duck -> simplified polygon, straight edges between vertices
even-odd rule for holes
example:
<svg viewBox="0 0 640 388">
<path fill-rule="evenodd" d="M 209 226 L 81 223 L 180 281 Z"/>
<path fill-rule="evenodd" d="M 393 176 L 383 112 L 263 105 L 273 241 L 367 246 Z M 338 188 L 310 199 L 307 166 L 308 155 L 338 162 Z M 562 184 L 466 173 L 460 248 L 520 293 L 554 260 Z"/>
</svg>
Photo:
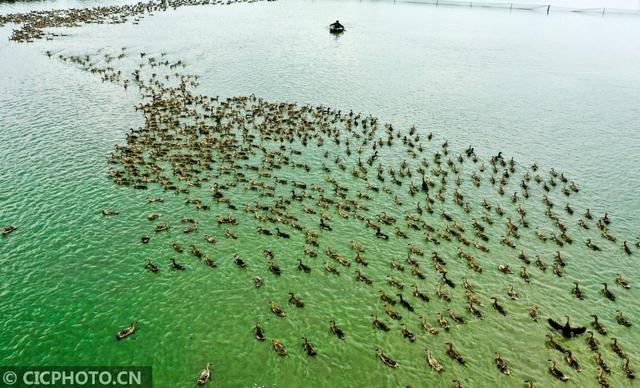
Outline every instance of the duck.
<svg viewBox="0 0 640 388">
<path fill-rule="evenodd" d="M 320 228 L 324 230 L 331 231 L 332 229 L 332 227 L 328 224 L 325 222 L 323 218 L 321 218 L 320 221 Z"/>
<path fill-rule="evenodd" d="M 103 216 L 114 216 L 119 214 L 119 212 L 117 211 L 106 209 L 102 209 L 102 211 L 101 212 Z M 4 229 L 3 232 L 4 234 Z"/>
<path fill-rule="evenodd" d="M 384 354 L 384 352 L 383 348 L 378 348 L 377 351 L 378 356 L 381 361 L 386 365 L 392 368 L 397 368 L 399 367 L 399 363 L 390 357 Z"/>
<path fill-rule="evenodd" d="M 484 316 L 481 310 L 478 309 L 472 301 L 469 301 L 468 304 L 468 308 L 472 315 L 473 315 L 480 319 L 484 319 Z"/>
<path fill-rule="evenodd" d="M 386 332 L 390 330 L 390 328 L 383 322 L 378 319 L 376 315 L 372 315 L 373 319 L 373 324 L 379 329 Z"/>
<path fill-rule="evenodd" d="M 452 319 L 459 324 L 464 324 L 465 322 L 465 321 L 464 317 L 457 315 L 453 309 L 454 308 L 450 308 L 448 312 L 449 312 L 449 315 L 451 318 Z"/>
<path fill-rule="evenodd" d="M 602 283 L 604 287 L 602 290 L 603 295 L 608 299 L 612 301 L 615 301 L 616 299 L 615 295 L 609 290 L 606 283 Z"/>
<path fill-rule="evenodd" d="M 147 259 L 146 264 L 147 268 L 152 272 L 156 273 L 160 270 L 159 269 L 158 265 L 157 265 L 150 260 L 152 259 Z"/>
<path fill-rule="evenodd" d="M 569 316 L 565 316 L 566 320 L 566 324 L 562 325 L 551 318 L 548 318 L 548 322 L 551 327 L 556 330 L 561 332 L 561 334 L 566 338 L 570 338 L 582 334 L 586 331 L 586 327 L 570 327 L 570 321 Z"/>
<path fill-rule="evenodd" d="M 628 378 L 631 379 L 635 379 L 635 372 L 629 365 L 629 358 L 626 358 L 624 359 L 623 370 Z"/>
<path fill-rule="evenodd" d="M 534 304 L 534 305 L 531 306 L 529 311 L 529 315 L 532 320 L 536 322 L 538 321 L 538 306 Z"/>
<path fill-rule="evenodd" d="M 281 317 L 286 317 L 286 313 L 273 301 L 271 303 L 271 310 L 276 316 Z"/>
<path fill-rule="evenodd" d="M 368 285 L 370 285 L 374 282 L 371 279 L 361 273 L 360 269 L 356 270 L 356 277 L 355 277 L 357 281 L 364 283 Z"/>
<path fill-rule="evenodd" d="M 281 274 L 281 269 L 277 266 L 274 264 L 272 259 L 269 259 L 268 263 L 268 267 L 270 272 L 277 276 L 280 276 Z"/>
<path fill-rule="evenodd" d="M 2 229 L 2 235 L 5 236 L 11 234 L 18 228 L 12 225 L 7 225 L 9 226 L 4 226 Z"/>
<path fill-rule="evenodd" d="M 265 339 L 263 328 L 261 326 L 259 321 L 257 321 L 255 327 L 254 332 L 255 330 L 255 336 L 258 341 L 264 341 Z"/>
<path fill-rule="evenodd" d="M 391 306 L 390 304 L 386 303 L 384 307 L 386 312 L 388 316 L 395 320 L 401 320 L 402 318 L 402 316 L 395 311 Z"/>
<path fill-rule="evenodd" d="M 171 269 L 176 270 L 185 270 L 185 266 L 182 264 L 176 262 L 175 258 L 172 258 L 171 261 Z"/>
<path fill-rule="evenodd" d="M 620 310 L 617 310 L 616 321 L 621 325 L 627 327 L 631 327 L 631 325 L 630 321 L 628 321 L 626 317 L 625 318 Z"/>
<path fill-rule="evenodd" d="M 437 313 L 436 317 L 437 319 L 437 321 L 444 330 L 448 331 L 450 328 L 450 326 L 447 320 L 443 317 L 441 313 Z"/>
<path fill-rule="evenodd" d="M 411 342 L 415 342 L 416 338 L 414 333 L 411 332 L 408 328 L 406 324 L 402 324 L 402 332 L 403 336 Z"/>
<path fill-rule="evenodd" d="M 414 312 L 414 308 L 410 303 L 403 299 L 403 298 L 402 294 L 398 293 L 399 294 L 395 294 L 399 297 L 399 301 L 400 305 L 406 309 L 411 312 Z"/>
<path fill-rule="evenodd" d="M 327 262 L 325 262 L 324 267 L 327 272 L 332 273 L 336 275 L 339 275 L 340 273 L 339 269 L 336 268 Z"/>
<path fill-rule="evenodd" d="M 518 294 L 515 290 L 513 286 L 514 285 L 510 285 L 507 293 L 511 300 L 518 300 Z"/>
<path fill-rule="evenodd" d="M 445 344 L 448 346 L 447 351 L 447 355 L 448 353 L 449 357 L 461 364 L 465 364 L 465 360 L 464 359 L 457 351 L 453 349 L 453 345 L 450 341 Z"/>
<path fill-rule="evenodd" d="M 574 369 L 579 372 L 583 370 L 582 369 L 570 350 L 566 350 L 565 353 L 565 361 Z"/>
<path fill-rule="evenodd" d="M 630 284 L 622 275 L 618 273 L 615 280 L 617 285 L 618 285 L 626 289 L 630 289 Z"/>
<path fill-rule="evenodd" d="M 552 336 L 547 334 L 546 336 L 547 338 L 546 344 L 551 348 L 557 350 L 562 353 L 566 353 L 567 349 L 563 347 L 563 346 L 556 342 Z"/>
<path fill-rule="evenodd" d="M 302 262 L 303 261 L 299 259 L 298 262 L 298 267 L 297 267 L 299 270 L 304 272 L 307 273 L 311 272 L 311 267 L 310 267 Z"/>
<path fill-rule="evenodd" d="M 599 368 L 598 382 L 601 387 L 605 388 L 609 388 L 610 386 L 609 382 L 606 379 L 604 375 L 604 370 L 601 368 Z"/>
<path fill-rule="evenodd" d="M 277 353 L 278 355 L 283 357 L 288 355 L 288 354 L 285 348 L 279 339 L 273 339 L 272 342 L 274 349 Z"/>
<path fill-rule="evenodd" d="M 547 360 L 552 363 L 549 369 L 550 372 L 553 376 L 562 381 L 566 381 L 570 379 L 561 371 L 556 367 L 556 363 L 555 360 Z"/>
<path fill-rule="evenodd" d="M 587 341 L 587 344 L 592 351 L 597 352 L 598 350 L 598 340 L 593 336 L 593 332 L 592 331 L 588 331 L 587 334 L 589 334 L 586 341 Z"/>
<path fill-rule="evenodd" d="M 150 236 L 146 235 L 145 234 L 142 238 L 141 236 L 141 243 L 143 244 L 147 244 L 150 240 Z"/>
<path fill-rule="evenodd" d="M 172 245 L 173 248 L 176 252 L 181 253 L 183 252 L 183 249 L 180 244 L 174 242 Z"/>
<path fill-rule="evenodd" d="M 579 286 L 579 283 L 576 281 L 574 281 L 574 287 L 571 292 L 577 298 L 582 300 L 584 297 L 582 291 Z"/>
<path fill-rule="evenodd" d="M 211 363 L 207 363 L 205 368 L 199 375 L 197 380 L 197 384 L 200 385 L 204 385 L 211 377 L 211 373 L 210 368 L 212 365 Z"/>
<path fill-rule="evenodd" d="M 282 238 L 289 239 L 290 237 L 290 235 L 284 232 L 280 231 L 280 230 L 277 226 L 276 228 L 276 232 L 277 236 Z"/>
<path fill-rule="evenodd" d="M 335 334 L 339 339 L 343 340 L 345 339 L 345 335 L 341 328 L 337 326 L 335 320 L 330 321 L 330 325 L 331 324 L 330 328 L 333 334 Z"/>
<path fill-rule="evenodd" d="M 427 351 L 427 359 L 430 366 L 434 371 L 439 372 L 443 372 L 444 368 L 432 355 L 431 351 Z"/>
<path fill-rule="evenodd" d="M 245 261 L 238 255 L 237 254 L 234 258 L 234 263 L 239 267 L 245 269 L 247 265 Z"/>
<path fill-rule="evenodd" d="M 598 366 L 600 368 L 606 372 L 606 373 L 610 373 L 610 370 L 606 363 L 604 361 L 600 352 L 597 352 L 596 355 L 596 363 Z"/>
<path fill-rule="evenodd" d="M 430 300 L 427 294 L 422 292 L 419 290 L 417 285 L 413 283 L 412 287 L 414 291 L 413 290 L 413 295 L 417 298 L 425 302 L 429 302 Z"/>
<path fill-rule="evenodd" d="M 511 373 L 506 363 L 499 352 L 496 352 L 495 362 L 497 367 L 502 373 L 506 375 L 510 375 Z"/>
<path fill-rule="evenodd" d="M 622 358 L 626 358 L 625 352 L 623 350 L 620 346 L 617 341 L 617 338 L 612 338 L 611 348 L 618 356 Z"/>
<path fill-rule="evenodd" d="M 593 318 L 592 325 L 596 331 L 603 335 L 607 335 L 608 331 L 603 325 L 598 322 L 598 318 L 595 314 L 590 316 Z"/>
<path fill-rule="evenodd" d="M 135 332 L 136 328 L 136 320 L 132 321 L 130 326 L 123 329 L 119 331 L 116 335 L 117 340 L 121 340 L 131 335 Z"/>
<path fill-rule="evenodd" d="M 260 288 L 263 284 L 263 279 L 259 276 L 255 276 L 254 279 L 254 283 L 256 288 Z"/>
<path fill-rule="evenodd" d="M 313 357 L 317 355 L 317 353 L 315 349 L 311 343 L 309 342 L 307 338 L 303 338 L 303 347 L 308 355 Z"/>
<path fill-rule="evenodd" d="M 503 306 L 499 304 L 497 299 L 498 298 L 494 297 L 489 298 L 492 300 L 492 305 L 496 311 L 498 311 L 501 315 L 505 316 L 507 315 L 507 311 L 506 310 Z"/>
<path fill-rule="evenodd" d="M 290 292 L 289 295 L 289 302 L 299 308 L 303 308 L 304 307 L 304 303 L 299 297 L 295 296 L 295 294 Z"/>
<path fill-rule="evenodd" d="M 213 260 L 207 256 L 204 257 L 204 262 L 207 266 L 211 268 L 215 268 L 217 267 L 217 263 Z"/>
</svg>

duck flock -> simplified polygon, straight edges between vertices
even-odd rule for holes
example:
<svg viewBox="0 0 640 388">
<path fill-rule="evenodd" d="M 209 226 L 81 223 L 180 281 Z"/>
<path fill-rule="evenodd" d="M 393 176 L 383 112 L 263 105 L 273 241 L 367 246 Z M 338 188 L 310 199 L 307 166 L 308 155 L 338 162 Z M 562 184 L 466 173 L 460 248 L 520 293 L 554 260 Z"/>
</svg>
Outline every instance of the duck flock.
<svg viewBox="0 0 640 388">
<path fill-rule="evenodd" d="M 541 360 L 550 377 L 567 382 L 575 373 L 593 373 L 593 383 L 609 388 L 612 373 L 635 379 L 630 355 L 615 334 L 635 329 L 619 299 L 633 286 L 624 273 L 601 278 L 602 287 L 582 286 L 578 280 L 586 261 L 602 263 L 638 254 L 640 239 L 629 242 L 611 232 L 612 217 L 570 204 L 581 193 L 578 184 L 554 168 L 545 171 L 535 163 L 525 166 L 500 153 L 482 160 L 471 146 L 458 153 L 451 152 L 448 142 L 436 142 L 431 133 L 415 127 L 397 128 L 370 115 L 318 106 L 264 100 L 254 95 L 225 98 L 198 94 L 199 76 L 185 72 L 186 63 L 163 54 L 134 53 L 123 47 L 119 53 L 84 55 L 56 55 L 59 60 L 76 65 L 108 82 L 140 91 L 141 100 L 135 107 L 144 117 L 144 126 L 128 130 L 125 144 L 116 146 L 109 159 L 109 177 L 119 186 L 165 193 L 147 197 L 149 230 L 136 238 L 135 244 L 147 244 L 162 234 L 172 235 L 173 256 L 148 258 L 144 263 L 151 278 L 164 271 L 215 271 L 220 267 L 235 267 L 235 273 L 252 273 L 246 287 L 260 289 L 266 282 L 277 283 L 292 273 L 339 279 L 344 288 L 361 287 L 368 296 L 367 302 L 374 313 L 361 316 L 373 332 L 402 336 L 415 345 L 414 366 L 441 373 L 453 364 L 468 365 L 473 349 L 454 344 L 451 333 L 471 324 L 482 324 L 487 315 L 499 316 L 523 326 L 545 325 L 548 334 L 535 346 L 548 346 L 553 357 L 520 365 L 504 356 L 505 345 L 496 344 L 494 377 L 508 379 L 512 369 L 536 369 Z M 287 343 L 258 317 L 247 341 L 270 342 L 276 358 L 296 351 L 316 358 L 324 346 L 314 341 L 314 332 L 307 333 L 298 343 Z M 585 311 L 578 317 L 565 316 L 546 306 L 546 301 L 521 297 L 525 290 L 551 283 Z M 305 295 L 280 288 L 262 308 L 277 319 L 289 319 L 287 309 L 304 309 L 309 299 L 324 297 L 321 293 Z M 193 211 L 174 224 L 165 220 L 165 196 L 180 196 Z M 12 36 L 21 42 L 41 36 L 30 32 L 46 24 L 38 11 L 34 17 L 20 16 L 32 26 Z M 370 350 L 383 367 L 403 368 L 391 348 Z M 351 335 L 338 316 L 327 318 L 325 329 L 340 341 Z M 281 241 L 287 249 L 264 248 L 259 256 L 247 254 L 246 247 L 258 242 Z M 214 378 L 213 365 L 203 359 L 204 370 L 196 379 L 201 385 Z M 222 239 L 234 242 L 235 254 L 222 256 L 216 247 Z M 431 336 L 451 337 L 443 349 L 429 346 Z M 127 7 L 128 16 L 154 9 L 141 3 Z M 136 333 L 136 322 L 116 333 L 119 340 Z M 118 66 L 123 58 L 135 59 L 138 65 L 130 71 Z M 585 246 L 591 257 L 573 257 L 573 246 Z M 592 351 L 592 357 L 579 359 L 573 354 L 581 347 Z M 121 216 L 116 208 L 101 210 L 104 217 Z M 480 280 L 493 275 L 506 279 L 503 284 Z M 239 225 L 250 225 L 251 235 L 238 232 Z M 527 315 L 512 313 L 526 302 Z M 615 304 L 613 317 L 600 314 Z M 452 380 L 453 386 L 463 387 L 463 378 Z M 2 232 L 8 234 L 17 230 L 13 225 Z M 348 239 L 348 247 L 336 241 Z M 523 384 L 535 386 L 531 378 Z"/>
</svg>

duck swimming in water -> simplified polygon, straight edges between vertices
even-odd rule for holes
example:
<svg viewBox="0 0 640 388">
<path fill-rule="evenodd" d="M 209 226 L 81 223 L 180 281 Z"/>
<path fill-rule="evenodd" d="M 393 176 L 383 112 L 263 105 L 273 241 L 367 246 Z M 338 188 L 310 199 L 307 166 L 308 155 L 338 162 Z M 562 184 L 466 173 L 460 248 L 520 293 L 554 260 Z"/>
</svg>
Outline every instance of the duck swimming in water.
<svg viewBox="0 0 640 388">
<path fill-rule="evenodd" d="M 535 305 L 532 305 L 529 311 L 529 315 L 533 321 L 538 321 L 538 306 L 534 304 Z"/>
<path fill-rule="evenodd" d="M 565 316 L 566 320 L 566 324 L 562 325 L 551 318 L 548 319 L 549 325 L 554 329 L 561 332 L 565 338 L 570 338 L 582 334 L 586 331 L 586 327 L 570 327 L 569 316 Z"/>
<path fill-rule="evenodd" d="M 255 276 L 254 279 L 254 283 L 256 288 L 260 288 L 263 284 L 263 279 L 259 276 Z"/>
<path fill-rule="evenodd" d="M 612 338 L 611 348 L 618 356 L 622 358 L 626 358 L 626 356 L 623 350 L 620 346 L 617 341 L 617 338 Z"/>
<path fill-rule="evenodd" d="M 631 325 L 630 321 L 628 321 L 626 317 L 625 318 L 620 310 L 617 310 L 616 321 L 621 325 L 627 327 L 631 327 Z"/>
<path fill-rule="evenodd" d="M 276 316 L 281 317 L 286 317 L 286 313 L 273 301 L 271 303 L 271 310 Z"/>
<path fill-rule="evenodd" d="M 618 273 L 615 280 L 616 284 L 626 289 L 630 289 L 630 284 L 622 275 Z"/>
<path fill-rule="evenodd" d="M 499 304 L 497 299 L 498 298 L 494 297 L 489 298 L 492 300 L 492 305 L 496 311 L 497 311 L 504 316 L 508 315 L 506 310 L 503 306 Z"/>
<path fill-rule="evenodd" d="M 603 359 L 601 354 L 602 353 L 598 352 L 596 354 L 596 363 L 598 366 L 600 368 L 606 372 L 606 373 L 610 373 L 610 369 L 609 368 Z"/>
<path fill-rule="evenodd" d="M 234 263 L 241 268 L 245 269 L 247 265 L 246 264 L 244 260 L 238 255 L 237 254 L 234 258 Z"/>
<path fill-rule="evenodd" d="M 382 362 L 386 365 L 390 367 L 395 368 L 399 367 L 399 366 L 398 362 L 394 360 L 390 357 L 384 354 L 384 352 L 383 348 L 378 348 L 377 351 L 378 356 Z"/>
<path fill-rule="evenodd" d="M 429 332 L 429 333 L 434 335 L 439 333 L 438 329 L 432 326 L 424 317 L 420 317 L 421 323 L 421 325 L 425 331 Z"/>
<path fill-rule="evenodd" d="M 552 336 L 547 334 L 546 336 L 547 338 L 546 344 L 551 348 L 556 350 L 564 354 L 567 350 L 567 349 L 563 347 L 563 346 L 556 342 Z"/>
<path fill-rule="evenodd" d="M 171 261 L 171 269 L 176 270 L 185 270 L 185 266 L 182 264 L 176 262 L 175 258 L 172 258 Z"/>
<path fill-rule="evenodd" d="M 390 330 L 388 326 L 383 322 L 378 319 L 376 315 L 372 315 L 373 321 L 374 326 L 383 331 L 387 332 Z"/>
<path fill-rule="evenodd" d="M 303 339 L 303 347 L 308 355 L 313 357 L 317 355 L 317 353 L 315 349 L 311 343 L 310 343 L 306 337 L 304 338 Z"/>
<path fill-rule="evenodd" d="M 550 372 L 553 376 L 562 381 L 567 381 L 568 377 L 561 371 L 556 367 L 556 363 L 555 360 L 547 360 L 552 363 L 549 369 Z"/>
<path fill-rule="evenodd" d="M 311 267 L 310 267 L 302 262 L 303 261 L 299 259 L 298 262 L 298 269 L 306 273 L 307 273 L 311 272 Z"/>
<path fill-rule="evenodd" d="M 405 338 L 412 342 L 415 342 L 416 338 L 414 333 L 411 332 L 408 328 L 406 324 L 402 324 L 402 331 L 404 338 Z"/>
<path fill-rule="evenodd" d="M 584 299 L 582 291 L 579 286 L 579 283 L 576 281 L 574 281 L 574 287 L 571 292 L 573 292 L 571 293 L 577 297 L 575 298 L 581 299 L 582 301 L 583 297 Z"/>
<path fill-rule="evenodd" d="M 258 341 L 264 341 L 265 339 L 263 328 L 261 326 L 259 321 L 257 321 L 255 327 L 254 332 L 255 330 L 255 336 Z"/>
<path fill-rule="evenodd" d="M 624 361 L 623 369 L 628 379 L 635 379 L 635 372 L 629 365 L 629 358 L 625 358 Z"/>
<path fill-rule="evenodd" d="M 206 381 L 210 379 L 211 375 L 210 366 L 211 368 L 211 363 L 207 363 L 205 368 L 199 375 L 197 382 L 198 385 L 203 385 L 207 382 Z"/>
<path fill-rule="evenodd" d="M 510 370 L 499 352 L 496 352 L 495 363 L 496 361 L 496 366 L 502 373 L 506 375 L 510 375 Z"/>
<path fill-rule="evenodd" d="M 566 350 L 565 355 L 565 361 L 574 369 L 579 372 L 583 370 L 582 369 L 570 350 Z"/>
<path fill-rule="evenodd" d="M 278 355 L 283 357 L 288 355 L 287 351 L 286 350 L 279 339 L 273 339 L 272 342 L 274 349 L 278 354 Z"/>
<path fill-rule="evenodd" d="M 330 328 L 333 334 L 335 334 L 339 339 L 344 340 L 345 336 L 345 335 L 341 328 L 337 326 L 335 320 L 330 321 L 330 325 L 331 324 Z"/>
<path fill-rule="evenodd" d="M 304 307 L 304 303 L 301 299 L 290 292 L 289 295 L 289 302 L 299 308 L 303 308 Z"/>
<path fill-rule="evenodd" d="M 132 321 L 130 326 L 119 331 L 116 335 L 117 340 L 121 340 L 129 336 L 135 332 L 136 328 L 136 320 Z"/>
<path fill-rule="evenodd" d="M 593 332 L 589 331 L 587 332 L 588 336 L 586 340 L 586 341 L 588 345 L 592 351 L 598 351 L 598 348 L 599 344 L 597 340 L 594 336 Z"/>
<path fill-rule="evenodd" d="M 453 345 L 450 341 L 445 344 L 448 346 L 447 351 L 447 355 L 448 353 L 449 357 L 461 364 L 464 364 L 465 362 L 464 358 L 455 350 L 453 349 Z"/>
<path fill-rule="evenodd" d="M 17 227 L 10 225 L 2 228 L 2 235 L 8 235 L 12 233 L 16 230 L 17 230 Z"/>
<path fill-rule="evenodd" d="M 606 283 L 602 283 L 604 287 L 602 290 L 603 295 L 608 299 L 612 301 L 615 301 L 616 299 L 615 295 L 609 290 Z"/>
<path fill-rule="evenodd" d="M 444 367 L 432 356 L 431 351 L 427 351 L 427 359 L 429 364 L 434 371 L 438 372 L 442 372 L 444 369 Z"/>
<path fill-rule="evenodd" d="M 592 325 L 596 331 L 603 335 L 607 335 L 608 331 L 603 325 L 598 322 L 598 318 L 596 314 L 590 316 L 594 318 L 593 322 L 592 320 Z"/>
<path fill-rule="evenodd" d="M 398 293 L 399 294 L 395 294 L 399 297 L 400 301 L 399 300 L 400 305 L 406 309 L 411 312 L 414 312 L 414 309 L 412 305 L 405 300 L 403 298 L 402 294 Z"/>
<path fill-rule="evenodd" d="M 147 268 L 152 272 L 156 273 L 159 271 L 159 267 L 154 263 L 150 260 L 152 259 L 147 259 L 146 264 Z"/>
</svg>

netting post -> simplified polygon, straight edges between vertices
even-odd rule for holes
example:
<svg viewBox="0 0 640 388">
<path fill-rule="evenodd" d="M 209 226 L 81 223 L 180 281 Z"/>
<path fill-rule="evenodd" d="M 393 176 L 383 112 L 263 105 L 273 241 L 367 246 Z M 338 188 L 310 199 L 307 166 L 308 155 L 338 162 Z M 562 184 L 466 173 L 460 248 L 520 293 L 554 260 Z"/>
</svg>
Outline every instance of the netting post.
<svg viewBox="0 0 640 388">
<path fill-rule="evenodd" d="M 547 8 L 547 10 L 546 14 L 549 15 L 550 9 L 550 3 Z"/>
</svg>

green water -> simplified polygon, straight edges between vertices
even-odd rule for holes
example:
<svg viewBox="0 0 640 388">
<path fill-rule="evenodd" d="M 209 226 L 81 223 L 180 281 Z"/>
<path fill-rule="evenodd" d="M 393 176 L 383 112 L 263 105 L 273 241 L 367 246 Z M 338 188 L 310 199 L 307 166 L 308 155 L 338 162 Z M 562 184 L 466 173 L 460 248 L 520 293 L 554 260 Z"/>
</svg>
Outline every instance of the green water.
<svg viewBox="0 0 640 388">
<path fill-rule="evenodd" d="M 73 365 L 153 365 L 155 387 L 192 386 L 205 362 L 213 362 L 215 386 L 447 386 L 457 377 L 467 386 L 520 386 L 523 379 L 532 378 L 538 386 L 561 386 L 547 373 L 547 358 L 561 359 L 559 353 L 544 346 L 545 318 L 571 315 L 574 322 L 588 325 L 590 314 L 597 313 L 636 366 L 640 359 L 637 329 L 618 326 L 613 316 L 618 308 L 635 324 L 640 317 L 637 295 L 637 248 L 632 256 L 622 254 L 621 240 L 635 241 L 638 232 L 638 127 L 640 112 L 633 102 L 639 88 L 637 20 L 596 18 L 567 15 L 556 17 L 436 8 L 408 4 L 309 2 L 288 2 L 185 8 L 147 18 L 139 25 L 89 26 L 66 30 L 70 37 L 20 46 L 6 41 L 11 27 L 0 28 L 0 223 L 17 225 L 19 230 L 0 241 L 0 354 L 4 364 Z M 254 94 L 272 101 L 291 101 L 372 114 L 406 132 L 415 122 L 429 160 L 447 138 L 452 158 L 472 143 L 486 167 L 479 190 L 469 179 L 478 166 L 467 159 L 461 166 L 462 192 L 479 218 L 482 198 L 501 204 L 507 214 L 488 228 L 490 253 L 472 251 L 485 271 L 478 275 L 456 256 L 459 243 L 426 244 L 422 232 L 406 232 L 427 255 L 419 260 L 427 279 L 418 283 L 432 298 L 426 305 L 409 296 L 408 287 L 416 278 L 390 269 L 391 256 L 404 261 L 408 242 L 394 237 L 383 243 L 352 217 L 345 221 L 331 208 L 333 232 L 321 234 L 316 259 L 303 256 L 304 236 L 289 229 L 290 241 L 256 234 L 259 222 L 242 211 L 242 204 L 253 201 L 256 193 L 232 190 L 240 225 L 231 227 L 240 239 L 226 240 L 213 217 L 230 212 L 216 203 L 209 212 L 198 212 L 181 197 L 154 188 L 144 191 L 116 186 L 108 176 L 107 159 L 116 144 L 124 144 L 127 129 L 144 125 L 143 115 L 132 108 L 140 99 L 138 91 L 107 83 L 75 66 L 43 55 L 46 50 L 72 55 L 118 52 L 124 46 L 131 54 L 113 66 L 129 71 L 141 61 L 137 53 L 142 51 L 188 62 L 186 71 L 202 76 L 198 94 L 229 96 Z M 508 216 L 518 219 L 509 195 L 518 190 L 519 176 L 536 160 L 545 179 L 551 166 L 576 180 L 582 191 L 568 198 L 576 212 L 572 217 L 561 209 L 567 201 L 557 186 L 549 195 L 575 243 L 561 248 L 569 263 L 561 280 L 550 272 L 556 244 L 535 239 L 536 226 L 550 233 L 556 228 L 544 214 L 541 188 L 531 180 L 530 199 L 521 199 L 531 228 L 521 229 L 518 243 L 532 258 L 538 253 L 550 267 L 545 274 L 530 264 L 531 285 L 519 279 L 517 252 L 499 243 Z M 366 188 L 351 178 L 350 168 L 356 156 L 347 157 L 342 148 L 309 146 L 301 158 L 312 166 L 312 173 L 285 168 L 277 175 L 330 188 L 319 165 L 324 162 L 333 167 L 332 176 L 355 193 Z M 418 338 L 415 344 L 403 339 L 397 323 L 386 316 L 376 290 L 393 290 L 385 281 L 390 274 L 406 285 L 404 293 L 418 311 L 413 315 L 396 306 Z M 354 281 L 355 262 L 337 278 L 323 271 L 327 244 L 350 260 L 356 255 L 349 241 L 355 239 L 365 246 L 369 266 L 361 270 L 375 281 L 372 287 Z M 562 343 L 573 351 L 585 370 L 579 374 L 560 362 L 572 385 L 597 386 L 597 368 L 583 338 Z M 503 197 L 489 184 L 489 156 L 501 150 L 519 162 Z M 368 218 L 387 210 L 406 231 L 402 215 L 418 201 L 407 194 L 407 180 L 400 191 L 403 207 L 394 206 L 391 195 L 370 193 Z M 451 307 L 470 321 L 434 336 L 421 331 L 418 317 L 425 314 L 435 326 L 435 315 Z M 450 174 L 446 203 L 435 202 L 433 215 L 422 215 L 433 227 L 444 227 L 439 211 L 444 208 L 472 234 L 470 217 L 452 202 L 454 178 Z M 449 275 L 457 284 L 449 304 L 434 296 L 439 277 L 428 259 L 433 250 L 446 260 Z M 594 222 L 588 232 L 576 224 L 585 207 L 598 216 L 608 210 L 617 244 L 602 240 Z M 469 277 L 484 305 L 485 320 L 469 317 L 461 278 Z M 630 386 L 606 337 L 599 336 L 603 356 L 614 372 L 607 378 L 615 386 Z M 178 256 L 170 247 L 173 241 L 196 245 L 218 262 L 218 269 L 209 269 L 187 253 Z M 252 326 L 260 319 L 268 339 L 280 338 L 290 353 L 288 358 L 279 358 L 269 344 L 255 341 Z M 349 32 L 339 38 L 329 37 L 324 24 L 338 17 L 345 22 Z M 112 337 L 133 318 L 141 324 L 138 332 L 123 342 Z M 260 251 L 271 248 L 284 275 L 272 276 Z M 379 345 L 402 365 L 396 371 L 384 366 L 374 354 Z M 384 165 L 397 167 L 404 158 L 398 141 L 395 149 L 384 151 Z M 444 342 L 452 342 L 468 361 L 463 367 L 446 357 Z M 512 377 L 501 376 L 492 359 L 500 350 L 512 371 Z M 182 214 L 199 220 L 198 233 L 182 234 Z M 393 327 L 387 334 L 376 330 L 368 318 L 373 312 Z M 426 348 L 446 367 L 441 375 L 432 371 L 426 362 Z M 490 297 L 497 294 L 510 315 L 504 319 L 490 307 Z M 319 351 L 317 359 L 307 358 L 300 343 L 306 335 Z M 301 296 L 307 306 L 299 311 L 286 302 L 290 290 Z M 572 281 L 579 280 L 587 296 L 580 302 L 569 293 Z M 317 219 L 291 207 L 303 225 L 317 229 Z M 632 282 L 632 290 L 623 290 L 612 283 L 618 271 Z M 280 320 L 268 310 L 272 299 L 285 309 L 289 317 Z M 334 318 L 348 336 L 340 342 L 328 329 Z M 605 280 L 618 299 L 612 304 L 599 294 Z M 231 259 L 238 252 L 250 263 L 246 272 L 236 268 Z M 160 274 L 150 274 L 143 266 L 148 257 L 162 265 Z M 527 315 L 532 303 L 540 305 L 541 321 L 534 324 Z M 185 272 L 168 271 L 171 256 L 188 265 Z M 152 227 L 161 221 L 173 225 L 172 232 L 155 235 Z M 332 164 L 337 153 L 351 163 L 344 173 Z M 300 257 L 313 268 L 309 275 L 294 269 Z M 583 245 L 590 237 L 604 250 L 596 254 Z M 505 292 L 512 283 L 521 299 L 509 302 Z M 508 262 L 517 274 L 503 275 L 495 267 Z M 31 6 L 1 5 L 0 12 L 14 12 Z M 103 207 L 120 211 L 117 217 L 101 217 Z M 211 247 L 201 238 L 207 232 L 220 241 Z M 162 196 L 164 204 L 147 204 L 147 196 Z M 255 274 L 266 279 L 261 289 L 252 286 Z M 147 221 L 149 212 L 162 213 L 158 222 Z M 143 234 L 153 235 L 148 245 L 138 243 Z M 332 156 L 326 161 L 322 154 L 328 148 Z"/>
</svg>

